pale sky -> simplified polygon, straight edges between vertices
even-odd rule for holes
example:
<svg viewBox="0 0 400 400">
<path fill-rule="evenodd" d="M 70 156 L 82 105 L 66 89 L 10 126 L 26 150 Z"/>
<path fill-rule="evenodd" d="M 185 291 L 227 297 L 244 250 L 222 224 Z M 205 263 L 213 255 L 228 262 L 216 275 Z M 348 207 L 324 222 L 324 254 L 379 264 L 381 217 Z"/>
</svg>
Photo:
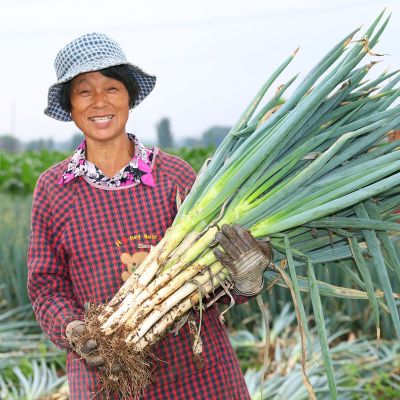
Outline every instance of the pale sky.
<svg viewBox="0 0 400 400">
<path fill-rule="evenodd" d="M 197 137 L 211 125 L 231 125 L 274 69 L 300 45 L 300 52 L 276 86 L 300 71 L 302 78 L 328 50 L 348 33 L 358 27 L 369 25 L 385 6 L 392 14 L 392 20 L 374 51 L 387 54 L 375 70 L 400 68 L 400 2 L 396 0 L 305 0 L 258 1 L 254 0 L 203 0 L 198 2 L 178 0 L 148 0 L 144 1 L 124 0 L 0 0 L 0 134 L 12 132 L 23 141 L 41 138 L 52 138 L 57 141 L 65 140 L 77 130 L 73 123 L 59 122 L 44 115 L 48 87 L 56 81 L 53 63 L 57 52 L 70 41 L 86 33 L 95 32 L 105 33 L 120 43 L 129 61 L 157 77 L 156 89 L 132 112 L 127 129 L 136 134 L 144 141 L 156 141 L 156 123 L 163 117 L 169 117 L 175 138 Z"/>
</svg>

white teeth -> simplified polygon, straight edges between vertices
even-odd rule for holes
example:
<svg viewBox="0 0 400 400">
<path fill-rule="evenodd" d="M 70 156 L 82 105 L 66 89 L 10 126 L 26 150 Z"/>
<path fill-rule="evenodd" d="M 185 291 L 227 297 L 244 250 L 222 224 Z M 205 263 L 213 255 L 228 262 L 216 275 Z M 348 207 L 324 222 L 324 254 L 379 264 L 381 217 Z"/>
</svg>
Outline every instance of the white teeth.
<svg viewBox="0 0 400 400">
<path fill-rule="evenodd" d="M 101 117 L 95 118 L 97 117 L 90 118 L 93 122 L 100 123 L 104 123 L 110 121 L 112 118 L 112 116 L 108 116 L 106 117 Z"/>
</svg>

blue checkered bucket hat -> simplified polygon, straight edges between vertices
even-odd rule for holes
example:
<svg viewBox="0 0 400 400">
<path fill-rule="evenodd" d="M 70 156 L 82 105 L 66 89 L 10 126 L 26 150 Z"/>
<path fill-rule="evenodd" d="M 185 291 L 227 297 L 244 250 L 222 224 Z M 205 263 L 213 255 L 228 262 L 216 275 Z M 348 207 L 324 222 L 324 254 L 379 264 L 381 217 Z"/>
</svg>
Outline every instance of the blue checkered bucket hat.
<svg viewBox="0 0 400 400">
<path fill-rule="evenodd" d="M 62 84 L 72 79 L 79 74 L 87 72 L 96 71 L 113 66 L 124 64 L 130 68 L 132 75 L 137 81 L 139 88 L 139 93 L 133 105 L 135 107 L 151 92 L 155 85 L 157 77 L 147 74 L 138 67 L 128 62 L 119 44 L 110 38 L 103 34 L 91 33 L 78 38 L 66 45 L 57 55 L 55 61 L 55 68 L 58 81 L 49 88 L 48 95 L 48 105 L 44 112 L 47 115 L 61 121 L 71 121 L 70 114 L 61 107 L 60 100 L 60 96 Z"/>
</svg>

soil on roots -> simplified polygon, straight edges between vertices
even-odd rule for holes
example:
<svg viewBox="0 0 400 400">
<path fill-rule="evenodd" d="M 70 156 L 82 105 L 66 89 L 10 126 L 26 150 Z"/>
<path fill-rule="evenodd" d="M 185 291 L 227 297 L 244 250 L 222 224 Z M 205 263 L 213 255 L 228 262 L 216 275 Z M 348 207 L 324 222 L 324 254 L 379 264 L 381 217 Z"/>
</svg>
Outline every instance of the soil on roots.
<svg viewBox="0 0 400 400">
<path fill-rule="evenodd" d="M 100 329 L 101 323 L 97 320 L 105 305 L 90 305 L 85 313 L 85 330 L 83 334 L 83 339 L 93 339 L 97 341 L 98 346 L 96 355 L 100 355 L 104 360 L 105 365 L 100 369 L 98 374 L 99 380 L 99 387 L 98 394 L 102 394 L 103 398 L 112 398 L 113 394 L 118 393 L 125 399 L 139 399 L 151 381 L 151 361 L 154 357 L 149 349 L 142 350 L 138 351 L 133 345 L 129 345 L 124 341 L 128 334 L 123 328 L 118 330 L 111 335 L 105 336 Z"/>
</svg>

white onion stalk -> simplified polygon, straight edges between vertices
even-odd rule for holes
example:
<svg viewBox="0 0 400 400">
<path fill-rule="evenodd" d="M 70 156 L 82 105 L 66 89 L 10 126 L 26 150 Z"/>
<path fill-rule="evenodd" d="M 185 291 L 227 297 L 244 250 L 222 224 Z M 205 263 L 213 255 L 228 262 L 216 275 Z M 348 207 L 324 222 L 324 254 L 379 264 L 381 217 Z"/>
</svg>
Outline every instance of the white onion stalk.
<svg viewBox="0 0 400 400">
<path fill-rule="evenodd" d="M 197 284 L 191 282 L 187 282 L 182 286 L 176 290 L 160 304 L 155 307 L 152 313 L 147 316 L 143 321 L 136 325 L 135 333 L 129 334 L 126 339 L 127 342 L 135 343 L 142 338 L 155 323 L 178 303 L 199 289 L 199 285 L 203 286 L 215 276 L 222 271 L 224 267 L 219 263 L 215 263 L 210 267 L 211 273 L 207 270 L 200 274 L 196 275 Z M 146 310 L 146 305 L 142 304 L 142 309 Z M 216 284 L 219 282 L 216 278 Z"/>
<path fill-rule="evenodd" d="M 137 302 L 133 306 L 136 310 L 134 314 L 131 315 L 125 326 L 129 329 L 136 326 L 136 321 L 139 316 L 142 317 L 149 312 L 159 304 L 192 279 L 196 278 L 198 281 L 197 274 L 200 273 L 216 260 L 214 254 L 210 252 L 204 256 L 172 279 L 169 275 L 169 271 L 162 275 L 163 276 L 168 275 L 169 280 L 165 285 L 154 290 L 150 285 L 147 293 L 152 293 L 151 298 L 149 295 L 142 299 L 136 298 Z"/>
<path fill-rule="evenodd" d="M 197 291 L 174 307 L 156 322 L 152 327 L 140 340 L 135 343 L 136 350 L 142 350 L 154 343 L 174 324 L 176 320 L 187 313 L 193 307 L 198 304 L 202 294 Z M 220 283 L 218 278 L 214 278 L 212 282 L 208 281 L 203 287 L 203 291 L 206 293 L 211 293 L 216 286 Z"/>
</svg>

